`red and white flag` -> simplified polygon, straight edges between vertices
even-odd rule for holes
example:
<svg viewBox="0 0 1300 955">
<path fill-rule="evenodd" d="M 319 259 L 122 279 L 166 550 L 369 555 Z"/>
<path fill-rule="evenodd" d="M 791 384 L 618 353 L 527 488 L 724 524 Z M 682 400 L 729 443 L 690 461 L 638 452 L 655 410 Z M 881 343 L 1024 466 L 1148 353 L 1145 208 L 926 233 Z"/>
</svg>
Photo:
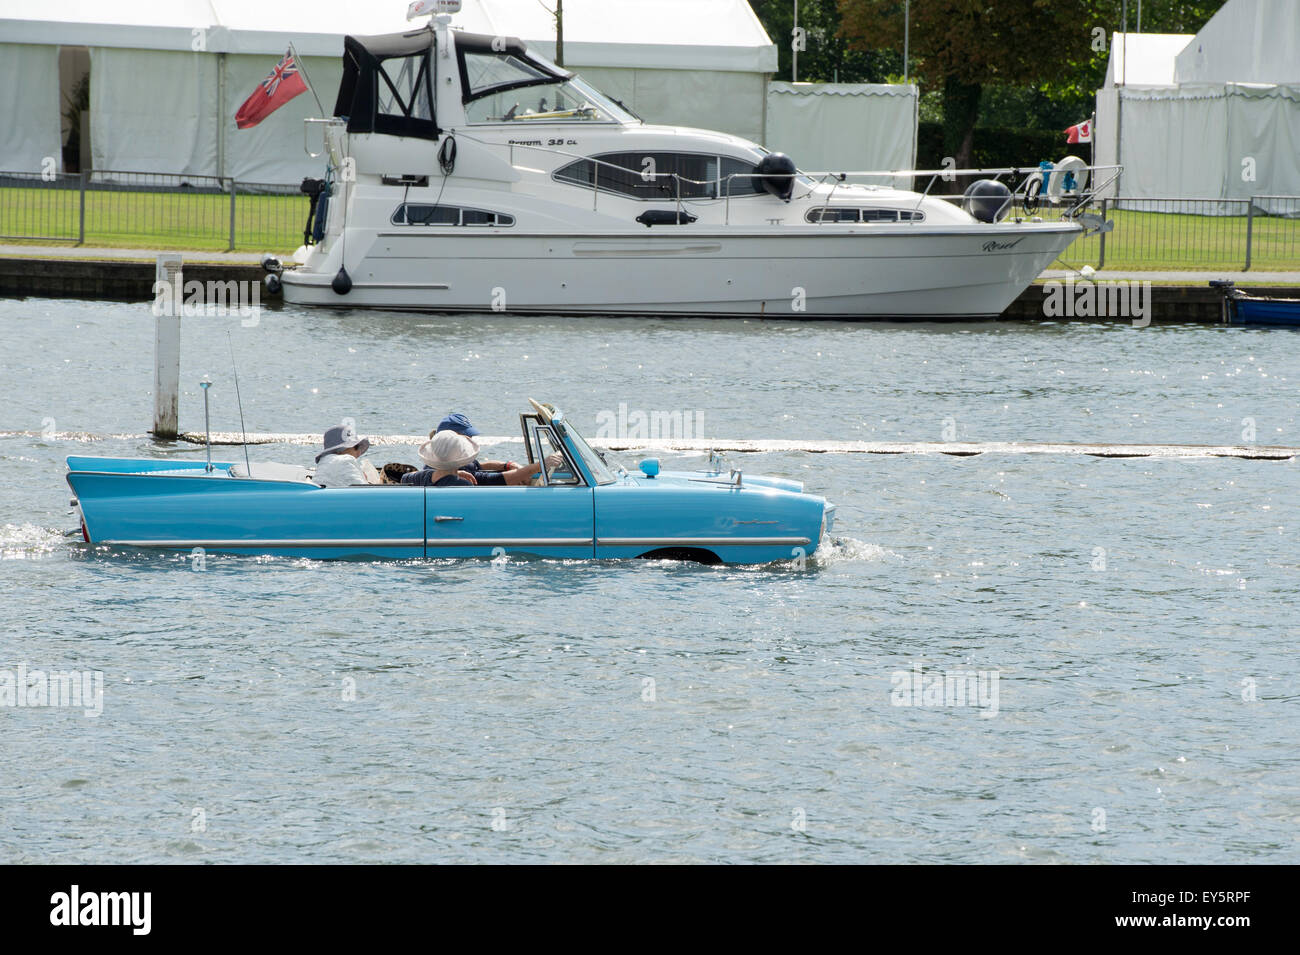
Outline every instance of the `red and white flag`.
<svg viewBox="0 0 1300 955">
<path fill-rule="evenodd" d="M 235 117 L 237 128 L 244 129 L 257 125 L 271 113 L 308 89 L 293 54 L 289 51 L 257 89 L 240 107 Z"/>
<path fill-rule="evenodd" d="M 1093 134 L 1092 118 L 1070 127 L 1065 130 L 1068 144 L 1085 143 L 1091 143 Z"/>
</svg>

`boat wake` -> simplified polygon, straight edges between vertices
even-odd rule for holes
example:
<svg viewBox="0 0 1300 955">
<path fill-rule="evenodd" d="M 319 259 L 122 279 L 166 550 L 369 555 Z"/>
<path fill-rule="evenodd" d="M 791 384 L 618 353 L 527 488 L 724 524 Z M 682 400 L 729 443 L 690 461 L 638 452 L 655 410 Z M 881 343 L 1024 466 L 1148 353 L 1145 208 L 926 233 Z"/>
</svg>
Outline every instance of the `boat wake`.
<svg viewBox="0 0 1300 955">
<path fill-rule="evenodd" d="M 903 556 L 879 545 L 847 537 L 839 537 L 829 540 L 820 547 L 811 560 L 820 566 L 832 566 L 843 563 L 901 561 Z"/>
</svg>

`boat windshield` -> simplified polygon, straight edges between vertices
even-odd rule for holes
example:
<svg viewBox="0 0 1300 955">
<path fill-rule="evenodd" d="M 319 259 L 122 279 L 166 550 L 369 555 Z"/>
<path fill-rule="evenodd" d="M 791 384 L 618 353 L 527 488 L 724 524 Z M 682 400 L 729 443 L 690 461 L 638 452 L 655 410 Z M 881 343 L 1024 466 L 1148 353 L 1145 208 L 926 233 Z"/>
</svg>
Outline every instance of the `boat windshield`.
<svg viewBox="0 0 1300 955">
<path fill-rule="evenodd" d="M 566 76 L 562 69 L 531 53 L 520 56 L 510 52 L 463 50 L 462 55 L 465 108 L 468 122 L 475 124 L 497 123 L 576 122 L 632 123 L 637 119 L 613 101 L 577 76 Z"/>
<path fill-rule="evenodd" d="M 616 478 L 607 464 L 603 454 L 593 449 L 573 426 L 566 420 L 563 424 L 564 432 L 580 455 L 591 474 L 595 483 L 599 485 L 614 483 Z"/>
</svg>

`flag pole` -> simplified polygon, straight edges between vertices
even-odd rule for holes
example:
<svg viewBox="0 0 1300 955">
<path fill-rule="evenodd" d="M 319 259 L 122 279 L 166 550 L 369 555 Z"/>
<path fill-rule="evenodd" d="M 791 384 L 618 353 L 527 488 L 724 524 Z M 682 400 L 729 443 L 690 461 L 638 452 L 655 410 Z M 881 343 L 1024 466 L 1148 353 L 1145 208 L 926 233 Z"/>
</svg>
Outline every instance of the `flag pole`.
<svg viewBox="0 0 1300 955">
<path fill-rule="evenodd" d="M 324 109 L 317 95 L 306 71 L 304 62 L 298 53 L 294 44 L 290 41 L 289 48 L 308 88 L 317 104 L 321 119 L 327 118 L 324 114 Z"/>
</svg>

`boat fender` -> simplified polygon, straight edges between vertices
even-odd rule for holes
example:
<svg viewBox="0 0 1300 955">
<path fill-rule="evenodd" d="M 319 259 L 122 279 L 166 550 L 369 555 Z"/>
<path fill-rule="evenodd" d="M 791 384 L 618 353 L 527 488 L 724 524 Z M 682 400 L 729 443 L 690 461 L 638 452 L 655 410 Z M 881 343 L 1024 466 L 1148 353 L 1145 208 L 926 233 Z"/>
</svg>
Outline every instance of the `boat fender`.
<svg viewBox="0 0 1300 955">
<path fill-rule="evenodd" d="M 756 171 L 765 190 L 784 202 L 789 202 L 794 189 L 794 175 L 797 171 L 794 161 L 784 153 L 776 152 L 764 156 L 757 165 Z"/>
<path fill-rule="evenodd" d="M 275 295 L 280 293 L 282 286 L 282 281 L 279 274 L 273 272 L 267 274 L 264 278 L 264 284 L 269 294 Z"/>
<path fill-rule="evenodd" d="M 444 176 L 450 176 L 454 170 L 456 161 L 457 147 L 455 136 L 448 134 L 438 152 L 439 164 Z"/>
<path fill-rule="evenodd" d="M 685 211 L 678 212 L 671 210 L 647 210 L 636 217 L 636 221 L 645 225 L 649 228 L 655 225 L 677 225 L 694 223 L 699 218 Z"/>
<path fill-rule="evenodd" d="M 327 187 L 320 193 L 316 204 L 314 221 L 309 217 L 310 234 L 313 243 L 318 244 L 323 241 L 329 209 L 330 191 Z"/>
<path fill-rule="evenodd" d="M 340 295 L 346 295 L 351 289 L 353 283 L 345 268 L 341 266 L 338 272 L 332 281 L 331 286 L 334 292 Z"/>
<path fill-rule="evenodd" d="M 983 179 L 972 183 L 963 193 L 963 209 L 980 222 L 991 223 L 1001 221 L 1009 211 L 1012 203 L 1010 189 L 1003 183 L 995 180 Z"/>
</svg>

